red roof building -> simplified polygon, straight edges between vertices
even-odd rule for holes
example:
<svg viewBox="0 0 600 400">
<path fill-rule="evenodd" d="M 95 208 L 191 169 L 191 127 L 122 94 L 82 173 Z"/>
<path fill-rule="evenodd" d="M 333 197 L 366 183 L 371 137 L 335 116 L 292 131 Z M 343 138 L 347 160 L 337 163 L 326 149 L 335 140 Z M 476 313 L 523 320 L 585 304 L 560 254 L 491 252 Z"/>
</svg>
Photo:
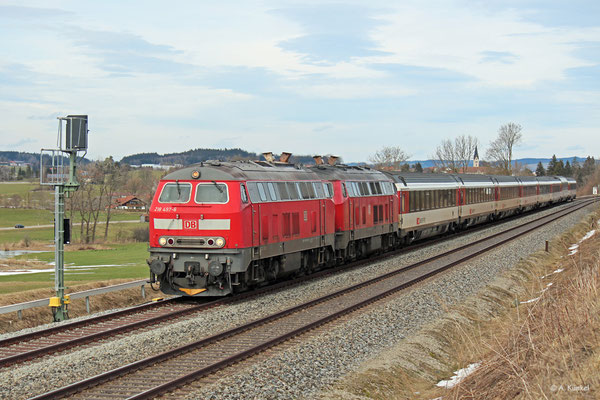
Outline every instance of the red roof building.
<svg viewBox="0 0 600 400">
<path fill-rule="evenodd" d="M 146 204 L 140 199 L 133 195 L 127 196 L 122 196 L 116 199 L 110 207 L 114 209 L 129 210 L 146 210 Z"/>
</svg>

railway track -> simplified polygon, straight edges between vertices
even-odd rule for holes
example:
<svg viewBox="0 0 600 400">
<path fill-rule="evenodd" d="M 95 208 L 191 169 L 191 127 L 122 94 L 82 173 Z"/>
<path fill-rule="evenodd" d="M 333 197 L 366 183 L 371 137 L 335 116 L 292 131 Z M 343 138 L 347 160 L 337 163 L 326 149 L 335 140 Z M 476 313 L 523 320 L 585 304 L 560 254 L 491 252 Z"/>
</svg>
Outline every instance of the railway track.
<svg viewBox="0 0 600 400">
<path fill-rule="evenodd" d="M 557 212 L 443 253 L 384 275 L 305 303 L 186 345 L 130 364 L 39 396 L 34 399 L 51 399 L 69 396 L 73 398 L 110 398 L 143 399 L 152 398 L 180 387 L 261 352 L 395 293 L 504 244 L 584 207 L 592 201 L 582 201 Z"/>
<path fill-rule="evenodd" d="M 397 256 L 400 252 L 412 252 L 420 249 L 446 240 L 448 236 L 442 236 L 421 241 L 408 247 L 341 266 L 321 271 L 311 275 L 285 281 L 235 296 L 198 304 L 193 301 L 183 302 L 178 298 L 148 303 L 118 311 L 9 338 L 0 341 L 0 368 L 43 357 L 51 354 L 102 341 L 151 326 L 156 327 L 164 323 L 177 321 L 216 306 L 234 302 L 243 301 L 266 293 L 301 284 L 306 281 L 316 279 L 342 271 L 347 271 L 374 262 Z M 452 235 L 453 238 L 472 233 L 488 228 L 489 224 L 483 224 Z M 521 216 L 516 216 L 502 220 L 506 222 Z"/>
<path fill-rule="evenodd" d="M 447 236 L 424 240 L 402 249 L 337 267 L 321 271 L 311 275 L 289 280 L 235 296 L 212 301 L 204 301 L 200 304 L 194 301 L 177 298 L 148 303 L 98 316 L 0 340 L 0 368 L 43 357 L 58 352 L 63 352 L 67 350 L 116 337 L 120 335 L 149 327 L 156 327 L 162 324 L 175 321 L 217 306 L 233 302 L 243 301 L 266 293 L 301 284 L 306 281 L 316 279 L 342 271 L 347 271 L 375 261 L 379 261 L 396 256 L 402 252 L 412 252 L 424 247 L 446 240 Z M 488 228 L 489 224 L 484 224 L 452 235 L 456 237 Z M 508 218 L 502 221 L 507 222 L 513 218 Z"/>
</svg>

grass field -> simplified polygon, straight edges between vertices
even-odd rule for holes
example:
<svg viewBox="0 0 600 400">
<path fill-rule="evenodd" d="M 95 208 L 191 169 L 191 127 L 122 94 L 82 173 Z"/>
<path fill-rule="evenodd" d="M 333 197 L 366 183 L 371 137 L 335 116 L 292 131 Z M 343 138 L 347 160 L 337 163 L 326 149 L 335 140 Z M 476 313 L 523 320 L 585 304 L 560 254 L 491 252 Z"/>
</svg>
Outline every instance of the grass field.
<svg viewBox="0 0 600 400">
<path fill-rule="evenodd" d="M 111 245 L 111 249 L 103 250 L 88 250 L 68 251 L 65 255 L 65 262 L 66 266 L 65 279 L 67 286 L 82 283 L 104 281 L 112 279 L 142 279 L 148 277 L 148 267 L 145 261 L 148 256 L 147 243 L 128 243 Z M 0 294 L 20 292 L 26 290 L 51 287 L 54 281 L 54 272 L 41 272 L 40 273 L 6 276 L 0 276 Z M 47 262 L 54 261 L 54 251 L 20 256 L 16 259 L 36 259 Z M 87 268 L 72 268 L 72 266 L 90 266 Z"/>
<path fill-rule="evenodd" d="M 25 229 L 0 230 L 0 247 L 12 247 L 11 244 L 15 244 L 21 242 L 26 238 L 32 241 L 43 242 L 40 244 L 53 244 L 54 232 L 52 227 L 47 228 Z M 149 225 L 146 223 L 110 223 L 107 243 L 120 243 L 131 240 L 133 235 L 134 230 Z M 80 224 L 73 224 L 72 231 L 72 243 L 78 243 L 80 240 Z M 105 225 L 103 224 L 97 226 L 96 236 L 97 240 L 103 240 Z M 1 251 L 5 248 L 0 248 Z"/>
<path fill-rule="evenodd" d="M 54 216 L 54 212 L 49 210 L 6 208 L 0 208 L 0 227 L 12 227 L 17 224 L 21 224 L 26 226 L 43 225 L 53 224 Z M 111 221 L 139 220 L 142 212 L 116 211 L 111 211 Z M 77 222 L 82 221 L 78 212 L 73 212 L 73 222 Z M 106 212 L 100 212 L 98 220 L 100 222 L 106 220 Z M 65 217 L 69 218 L 69 213 L 67 212 Z"/>
<path fill-rule="evenodd" d="M 0 196 L 7 196 L 9 197 L 15 194 L 17 194 L 22 197 L 24 197 L 33 190 L 43 188 L 37 183 L 31 183 L 0 183 Z M 53 193 L 52 188 L 48 187 L 49 188 L 42 191 L 47 191 L 50 196 Z"/>
</svg>

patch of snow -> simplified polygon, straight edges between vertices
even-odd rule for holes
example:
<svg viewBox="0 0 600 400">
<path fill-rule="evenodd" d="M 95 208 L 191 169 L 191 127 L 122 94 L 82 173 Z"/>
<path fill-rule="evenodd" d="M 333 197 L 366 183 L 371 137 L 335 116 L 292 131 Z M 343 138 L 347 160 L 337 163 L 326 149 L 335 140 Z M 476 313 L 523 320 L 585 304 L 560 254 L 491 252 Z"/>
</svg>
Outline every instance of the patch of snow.
<svg viewBox="0 0 600 400">
<path fill-rule="evenodd" d="M 95 268 L 112 267 L 118 267 L 125 266 L 134 265 L 134 263 L 128 263 L 124 264 L 112 264 L 98 265 L 76 266 L 72 264 L 65 265 L 65 273 L 70 275 L 77 274 L 88 274 L 91 272 L 83 272 L 86 271 L 90 271 Z M 53 268 L 49 269 L 33 269 L 35 270 L 28 269 L 16 270 L 0 271 L 0 276 L 7 276 L 28 274 L 39 273 L 45 273 L 49 272 L 54 273 L 56 269 Z M 53 266 L 53 263 L 47 265 Z"/>
<path fill-rule="evenodd" d="M 573 255 L 577 253 L 578 251 L 579 244 L 595 235 L 596 231 L 597 230 L 593 229 L 585 234 L 577 243 L 572 245 L 569 249 L 570 250 L 569 255 Z"/>
<path fill-rule="evenodd" d="M 525 301 L 521 301 L 520 304 L 525 304 L 534 302 L 540 299 L 540 297 L 538 297 Z"/>
<path fill-rule="evenodd" d="M 480 362 L 470 364 L 465 368 L 454 371 L 455 375 L 448 380 L 442 380 L 437 383 L 436 386 L 445 388 L 449 389 L 453 387 L 466 377 L 475 371 L 481 364 Z"/>
<path fill-rule="evenodd" d="M 564 269 L 563 268 L 559 268 L 554 271 L 548 274 L 541 277 L 541 279 L 544 279 L 554 274 L 560 273 L 564 271 Z"/>
<path fill-rule="evenodd" d="M 37 273 L 46 272 L 54 272 L 54 269 L 38 269 L 34 270 L 18 270 L 0 271 L 0 276 L 5 276 L 20 275 Z"/>
<path fill-rule="evenodd" d="M 596 230 L 595 229 L 588 232 L 584 236 L 579 242 L 580 243 L 592 237 L 596 232 Z"/>
</svg>

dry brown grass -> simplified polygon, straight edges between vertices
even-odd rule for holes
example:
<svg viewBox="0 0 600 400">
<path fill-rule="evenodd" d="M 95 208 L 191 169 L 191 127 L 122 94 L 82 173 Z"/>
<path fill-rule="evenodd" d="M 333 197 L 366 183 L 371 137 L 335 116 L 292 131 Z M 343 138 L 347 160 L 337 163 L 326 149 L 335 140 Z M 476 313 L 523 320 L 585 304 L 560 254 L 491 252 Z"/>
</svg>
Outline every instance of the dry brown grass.
<svg viewBox="0 0 600 400">
<path fill-rule="evenodd" d="M 45 262 L 33 259 L 30 260 L 26 259 L 6 259 L 4 260 L 0 260 L 0 271 L 5 271 L 19 269 L 44 269 L 51 267 Z"/>
<path fill-rule="evenodd" d="M 551 242 L 550 252 L 539 252 L 524 260 L 515 268 L 496 280 L 476 296 L 466 300 L 464 304 L 451 308 L 446 316 L 422 329 L 420 333 L 404 341 L 363 367 L 362 371 L 350 375 L 321 397 L 325 399 L 433 399 L 441 396 L 445 399 L 502 399 L 599 398 L 600 388 L 600 300 L 600 232 L 580 245 L 579 252 L 574 256 L 567 256 L 569 246 L 579 240 L 599 218 L 600 212 L 589 218 L 561 237 Z M 481 362 L 481 367 L 451 390 L 436 387 L 435 383 L 442 379 L 448 379 L 454 371 L 474 362 Z M 518 302 L 541 296 L 539 301 L 525 304 Z M 550 274 L 559 267 L 565 269 L 563 273 Z M 553 286 L 540 293 L 551 281 Z"/>
<path fill-rule="evenodd" d="M 116 307 L 123 307 L 130 306 L 142 303 L 156 297 L 164 297 L 161 293 L 153 290 L 146 284 L 146 299 L 142 298 L 140 288 L 129 289 L 90 297 L 90 310 L 92 313 L 112 309 Z M 12 313 L 0 315 L 0 333 L 11 332 L 52 322 L 52 314 L 49 307 L 44 308 L 40 308 L 27 309 L 23 311 L 23 319 L 19 320 L 16 313 Z M 17 297 L 15 293 L 0 295 L 0 306 L 46 298 L 56 295 L 52 289 L 36 289 L 19 292 Z M 127 282 L 127 280 L 111 280 L 100 283 L 92 283 L 79 285 L 70 287 L 70 292 L 77 292 Z M 73 300 L 69 306 L 69 315 L 71 318 L 87 315 L 84 299 Z"/>
<path fill-rule="evenodd" d="M 581 244 L 579 253 L 566 259 L 563 266 L 567 266 L 565 272 L 531 283 L 532 297 L 540 296 L 539 289 L 552 282 L 552 286 L 542 294 L 539 301 L 521 305 L 500 320 L 492 322 L 486 329 L 488 333 L 473 341 L 463 341 L 460 345 L 468 349 L 469 358 L 482 360 L 482 366 L 458 386 L 445 394 L 443 398 L 458 399 L 471 398 L 494 399 L 520 398 L 531 399 L 550 398 L 575 395 L 585 398 L 597 398 L 600 388 L 600 301 L 598 295 L 600 291 L 600 240 L 597 236 Z"/>
</svg>

